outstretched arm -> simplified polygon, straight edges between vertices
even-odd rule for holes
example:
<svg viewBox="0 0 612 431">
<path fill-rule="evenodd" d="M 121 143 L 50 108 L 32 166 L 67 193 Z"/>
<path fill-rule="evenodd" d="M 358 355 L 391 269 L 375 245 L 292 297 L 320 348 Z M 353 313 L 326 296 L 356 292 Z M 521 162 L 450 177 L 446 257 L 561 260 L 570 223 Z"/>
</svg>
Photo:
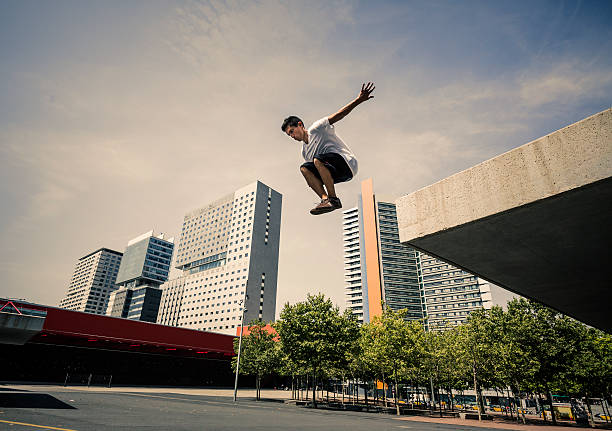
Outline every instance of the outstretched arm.
<svg viewBox="0 0 612 431">
<path fill-rule="evenodd" d="M 375 87 L 372 82 L 368 82 L 367 84 L 363 84 L 360 93 L 357 98 L 334 114 L 328 117 L 330 125 L 336 123 L 342 119 L 352 111 L 355 107 L 364 102 L 374 97 L 370 95 L 374 91 Z"/>
</svg>

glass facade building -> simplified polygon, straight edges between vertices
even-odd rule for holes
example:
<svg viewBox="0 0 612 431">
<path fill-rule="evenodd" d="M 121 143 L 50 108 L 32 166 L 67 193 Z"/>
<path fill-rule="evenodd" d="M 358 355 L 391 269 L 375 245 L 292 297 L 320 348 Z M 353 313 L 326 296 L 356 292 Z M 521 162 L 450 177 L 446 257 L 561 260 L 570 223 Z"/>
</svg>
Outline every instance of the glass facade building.
<svg viewBox="0 0 612 431">
<path fill-rule="evenodd" d="M 423 318 L 421 292 L 418 273 L 418 256 L 416 251 L 401 244 L 399 238 L 395 206 L 393 203 L 377 201 L 373 191 L 373 184 L 370 178 L 362 183 L 362 192 L 358 199 L 358 206 L 343 212 L 343 233 L 344 247 L 345 291 L 347 306 L 360 322 L 368 323 L 375 315 L 381 315 L 383 303 L 393 310 L 408 309 L 406 318 L 411 320 Z"/>
<path fill-rule="evenodd" d="M 117 276 L 116 283 L 118 290 L 111 295 L 106 314 L 113 317 L 121 317 L 136 320 L 156 322 L 161 295 L 160 285 L 167 280 L 174 248 L 173 237 L 166 240 L 164 234 L 156 235 L 152 230 L 128 242 Z"/>
<path fill-rule="evenodd" d="M 152 230 L 128 242 L 116 280 L 116 284 L 120 286 L 133 287 L 144 284 L 155 285 L 159 285 L 167 281 L 174 247 L 173 238 L 166 240 L 163 234 L 156 236 Z"/>
<path fill-rule="evenodd" d="M 411 320 L 422 318 L 422 303 L 418 269 L 418 252 L 400 243 L 395 204 L 385 202 L 377 202 L 377 208 L 379 240 L 383 295 L 385 304 L 394 310 L 407 309 L 407 318 Z"/>
<path fill-rule="evenodd" d="M 357 207 L 345 210 L 343 214 L 343 237 L 346 304 L 360 322 L 369 322 L 373 317 L 382 313 L 382 304 L 393 310 L 407 310 L 406 319 L 411 320 L 423 320 L 426 329 L 437 330 L 463 323 L 471 311 L 482 307 L 490 308 L 492 302 L 489 283 L 469 273 L 400 243 L 395 203 L 376 200 L 372 179 L 363 181 Z"/>
</svg>

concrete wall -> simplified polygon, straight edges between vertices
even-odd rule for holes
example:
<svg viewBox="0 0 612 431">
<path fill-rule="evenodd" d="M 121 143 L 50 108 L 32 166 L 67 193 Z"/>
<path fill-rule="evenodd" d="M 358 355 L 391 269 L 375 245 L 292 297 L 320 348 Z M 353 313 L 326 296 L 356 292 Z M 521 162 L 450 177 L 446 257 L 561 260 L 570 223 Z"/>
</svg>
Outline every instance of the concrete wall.
<svg viewBox="0 0 612 431">
<path fill-rule="evenodd" d="M 401 197 L 396 201 L 401 242 L 406 242 L 514 208 L 610 177 L 612 173 L 612 109 L 608 109 L 536 140 L 528 143 L 408 195 Z"/>
</svg>

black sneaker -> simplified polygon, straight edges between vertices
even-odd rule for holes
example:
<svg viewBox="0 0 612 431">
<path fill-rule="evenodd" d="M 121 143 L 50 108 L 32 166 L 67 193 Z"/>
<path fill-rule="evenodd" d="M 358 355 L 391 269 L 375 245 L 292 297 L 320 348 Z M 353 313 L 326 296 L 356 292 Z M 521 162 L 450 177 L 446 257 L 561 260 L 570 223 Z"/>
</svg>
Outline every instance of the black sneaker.
<svg viewBox="0 0 612 431">
<path fill-rule="evenodd" d="M 338 209 L 342 208 L 342 204 L 339 198 L 337 197 L 329 197 L 329 201 L 334 207 L 334 209 Z"/>
<path fill-rule="evenodd" d="M 336 209 L 334 205 L 330 202 L 330 199 L 323 199 L 317 206 L 310 210 L 311 215 L 318 215 L 330 212 Z"/>
</svg>

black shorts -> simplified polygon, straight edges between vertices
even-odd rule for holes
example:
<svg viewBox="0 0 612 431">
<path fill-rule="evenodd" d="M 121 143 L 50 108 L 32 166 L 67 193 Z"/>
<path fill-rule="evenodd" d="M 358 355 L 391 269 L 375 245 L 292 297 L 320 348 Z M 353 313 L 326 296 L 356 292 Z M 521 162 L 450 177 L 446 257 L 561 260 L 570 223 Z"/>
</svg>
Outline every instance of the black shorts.
<svg viewBox="0 0 612 431">
<path fill-rule="evenodd" d="M 343 157 L 336 153 L 326 153 L 317 155 L 313 158 L 320 160 L 329 170 L 335 183 L 345 182 L 351 180 L 353 176 L 351 170 Z M 313 162 L 306 162 L 300 166 L 306 168 L 310 171 L 318 178 L 322 180 L 318 171 Z"/>
</svg>

